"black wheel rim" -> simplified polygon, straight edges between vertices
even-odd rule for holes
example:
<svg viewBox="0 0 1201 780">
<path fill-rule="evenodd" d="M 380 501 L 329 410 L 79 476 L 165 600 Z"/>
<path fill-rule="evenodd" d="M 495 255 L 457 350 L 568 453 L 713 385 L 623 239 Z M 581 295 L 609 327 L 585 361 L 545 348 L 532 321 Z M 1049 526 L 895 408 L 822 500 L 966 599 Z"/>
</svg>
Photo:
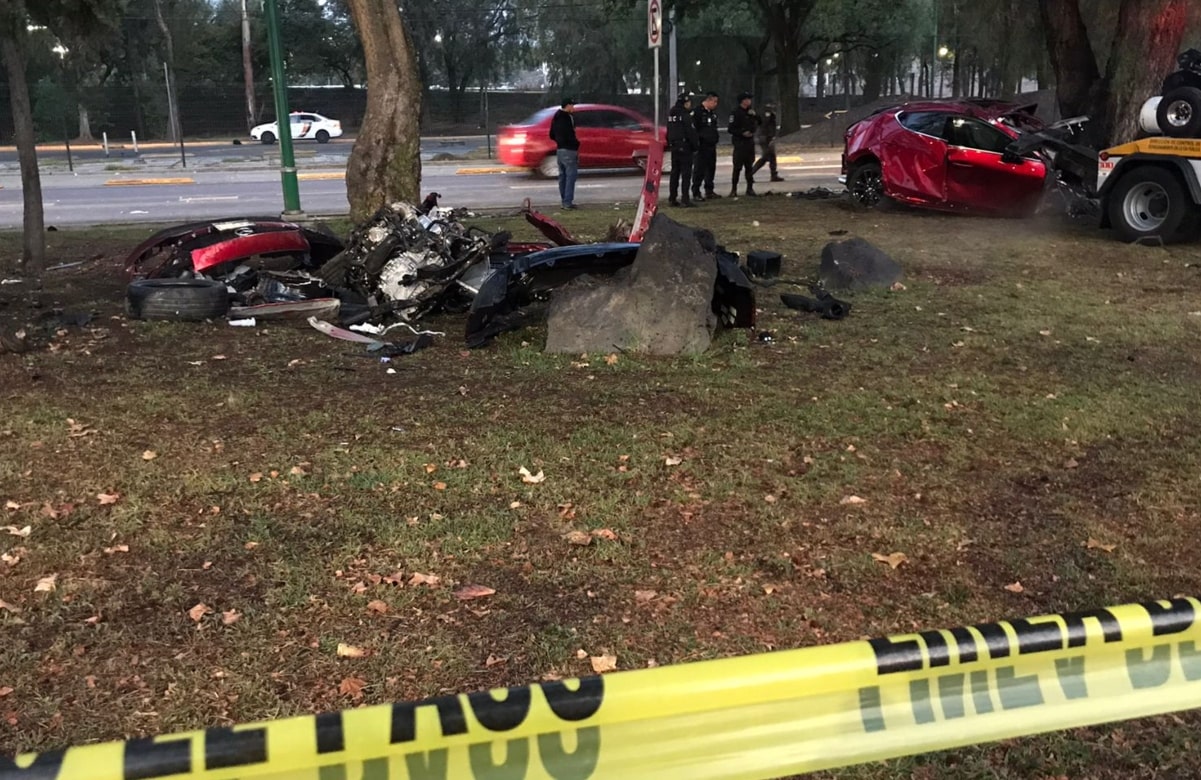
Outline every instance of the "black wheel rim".
<svg viewBox="0 0 1201 780">
<path fill-rule="evenodd" d="M 859 173 L 855 178 L 852 185 L 851 193 L 854 200 L 859 203 L 866 206 L 874 206 L 879 203 L 883 195 L 882 178 L 880 172 L 876 170 L 870 170 Z"/>
</svg>

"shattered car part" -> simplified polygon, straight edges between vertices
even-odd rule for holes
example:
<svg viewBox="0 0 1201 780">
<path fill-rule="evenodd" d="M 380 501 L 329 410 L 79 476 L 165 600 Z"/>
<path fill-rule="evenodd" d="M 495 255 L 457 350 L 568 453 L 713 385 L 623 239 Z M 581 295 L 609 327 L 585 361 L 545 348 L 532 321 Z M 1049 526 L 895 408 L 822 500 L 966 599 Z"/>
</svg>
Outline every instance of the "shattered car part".
<svg viewBox="0 0 1201 780">
<path fill-rule="evenodd" d="M 373 308 L 368 320 L 377 320 L 393 314 L 403 319 L 415 320 L 436 309 L 469 267 L 488 258 L 492 245 L 490 234 L 475 228 L 467 228 L 457 222 L 430 218 L 408 203 L 398 202 L 381 207 L 368 222 L 355 230 L 346 249 L 319 270 L 318 275 L 324 283 L 334 288 L 347 288 L 365 297 Z"/>
<path fill-rule="evenodd" d="M 852 308 L 851 304 L 834 298 L 827 292 L 814 286 L 811 290 L 817 298 L 810 298 L 805 296 L 790 294 L 781 294 L 781 301 L 787 308 L 809 313 L 818 313 L 823 319 L 834 320 L 840 320 L 848 316 Z"/>
<path fill-rule="evenodd" d="M 247 217 L 225 220 L 191 223 L 165 229 L 149 237 L 130 252 L 125 261 L 126 274 L 131 278 L 168 278 L 188 275 L 238 260 L 260 255 L 280 255 L 293 257 L 301 264 L 317 268 L 343 249 L 342 241 L 333 236 L 298 224 L 269 217 Z M 195 267 L 198 260 L 202 267 Z"/>
<path fill-rule="evenodd" d="M 232 306 L 229 311 L 230 318 L 254 318 L 266 321 L 305 319 L 311 317 L 324 318 L 337 316 L 342 302 L 335 298 L 315 298 L 306 300 L 270 303 L 245 306 Z"/>
</svg>

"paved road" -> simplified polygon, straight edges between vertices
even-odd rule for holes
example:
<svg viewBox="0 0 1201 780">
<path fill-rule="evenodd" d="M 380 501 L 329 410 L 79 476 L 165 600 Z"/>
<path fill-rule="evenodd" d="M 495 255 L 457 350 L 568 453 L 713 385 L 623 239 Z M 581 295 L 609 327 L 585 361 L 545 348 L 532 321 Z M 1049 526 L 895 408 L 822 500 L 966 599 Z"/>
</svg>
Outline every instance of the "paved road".
<svg viewBox="0 0 1201 780">
<path fill-rule="evenodd" d="M 118 186 L 111 182 L 131 180 L 130 175 L 99 172 L 75 175 L 62 173 L 43 177 L 43 195 L 47 224 L 58 226 L 100 224 L 185 221 L 234 216 L 279 214 L 283 207 L 279 172 L 261 169 L 229 173 L 215 170 L 190 173 L 173 170 L 153 172 L 158 181 L 176 179 L 179 183 Z M 558 205 L 557 183 L 516 172 L 466 173 L 480 170 L 461 163 L 424 165 L 422 192 L 436 191 L 442 194 L 442 205 L 483 209 L 519 207 L 526 197 L 538 207 L 553 211 Z M 301 171 L 300 191 L 302 210 L 311 215 L 341 215 L 347 211 L 345 183 L 339 170 Z M 837 189 L 838 161 L 826 153 L 781 165 L 784 183 L 759 183 L 759 191 L 787 192 L 821 186 Z M 586 206 L 636 201 L 642 177 L 626 172 L 583 173 L 577 185 L 577 203 Z M 19 228 L 23 217 L 19 175 L 0 173 L 0 229 Z M 723 162 L 718 171 L 717 182 L 729 182 L 729 164 Z"/>
</svg>

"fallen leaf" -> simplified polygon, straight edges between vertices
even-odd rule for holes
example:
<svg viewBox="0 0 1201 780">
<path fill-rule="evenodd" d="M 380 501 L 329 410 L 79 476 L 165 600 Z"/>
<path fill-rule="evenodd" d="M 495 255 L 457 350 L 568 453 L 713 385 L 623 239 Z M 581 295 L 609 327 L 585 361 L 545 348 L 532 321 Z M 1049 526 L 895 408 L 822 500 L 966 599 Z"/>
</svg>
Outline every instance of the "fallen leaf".
<svg viewBox="0 0 1201 780">
<path fill-rule="evenodd" d="M 592 530 L 591 534 L 595 537 L 601 538 L 610 541 L 617 541 L 619 537 L 615 532 L 607 528 L 606 528 Z"/>
<path fill-rule="evenodd" d="M 9 566 L 14 566 L 21 561 L 21 556 L 8 553 L 0 554 L 0 560 Z"/>
<path fill-rule="evenodd" d="M 532 474 L 526 467 L 522 466 L 519 470 L 519 474 L 521 477 L 523 483 L 530 484 L 537 484 L 542 483 L 545 479 L 544 471 L 540 469 L 537 474 Z"/>
<path fill-rule="evenodd" d="M 338 643 L 336 650 L 337 657 L 356 658 L 360 658 L 366 656 L 367 652 L 362 648 L 342 643 Z"/>
<path fill-rule="evenodd" d="M 560 517 L 567 520 L 575 519 L 576 514 L 573 503 L 568 502 L 567 503 L 559 504 L 557 508 Z"/>
<path fill-rule="evenodd" d="M 634 594 L 636 603 L 647 603 L 655 599 L 658 594 L 653 590 L 635 590 Z"/>
<path fill-rule="evenodd" d="M 104 548 L 103 551 L 106 554 L 112 554 L 120 552 L 129 552 L 129 546 L 126 544 L 120 544 L 110 547 Z"/>
<path fill-rule="evenodd" d="M 212 360 L 225 360 L 226 358 L 227 357 L 223 354 L 219 354 L 211 357 Z"/>
<path fill-rule="evenodd" d="M 211 613 L 212 609 L 202 602 L 198 603 L 188 610 L 187 615 L 195 622 L 199 622 L 203 619 L 205 615 Z"/>
<path fill-rule="evenodd" d="M 506 657 L 500 657 L 490 654 L 489 655 L 485 662 L 485 666 L 490 668 L 492 666 L 504 663 L 508 660 Z"/>
<path fill-rule="evenodd" d="M 263 474 L 260 472 L 255 472 L 249 475 L 248 480 L 252 483 L 256 483 L 260 482 L 263 478 Z"/>
<path fill-rule="evenodd" d="M 292 467 L 288 473 L 292 476 L 306 476 L 307 473 L 301 466 L 297 465 Z"/>
<path fill-rule="evenodd" d="M 38 580 L 35 586 L 34 592 L 54 592 L 56 589 L 57 574 L 52 574 Z"/>
<path fill-rule="evenodd" d="M 860 497 L 856 495 L 852 495 L 844 497 L 839 501 L 840 505 L 861 505 L 867 503 L 866 499 Z"/>
<path fill-rule="evenodd" d="M 244 544 L 244 549 L 248 550 L 252 550 L 258 547 L 259 543 L 256 541 L 249 541 Z"/>
<path fill-rule="evenodd" d="M 379 614 L 385 614 L 388 610 L 388 605 L 384 601 L 376 599 L 368 602 L 367 607 L 368 610 Z"/>
<path fill-rule="evenodd" d="M 680 465 L 683 461 L 682 457 L 676 456 L 667 456 L 664 461 L 666 466 L 676 466 Z"/>
<path fill-rule="evenodd" d="M 88 618 L 83 622 L 88 625 L 98 625 L 103 619 L 101 615 L 95 615 Z"/>
<path fill-rule="evenodd" d="M 613 353 L 606 356 L 605 359 L 605 363 L 610 366 L 617 364 L 619 358 L 617 354 Z"/>
<path fill-rule="evenodd" d="M 7 510 L 18 510 L 21 508 L 21 504 L 13 500 L 7 500 L 5 506 Z"/>
<path fill-rule="evenodd" d="M 119 500 L 120 495 L 116 493 L 99 493 L 96 497 L 100 505 L 109 505 L 114 504 Z"/>
<path fill-rule="evenodd" d="M 898 281 L 890 285 L 890 290 L 895 292 L 904 291 L 908 288 L 902 283 Z"/>
<path fill-rule="evenodd" d="M 86 686 L 90 689 L 94 689 L 96 686 L 96 677 L 93 675 L 88 675 L 84 678 Z"/>
<path fill-rule="evenodd" d="M 587 546 L 592 543 L 593 537 L 589 533 L 579 530 L 572 530 L 562 537 L 572 545 L 583 546 Z"/>
<path fill-rule="evenodd" d="M 0 698 L 5 697 L 13 693 L 14 689 L 11 687 L 6 686 L 4 687 L 0 687 Z"/>
<path fill-rule="evenodd" d="M 202 565 L 202 570 L 208 570 L 212 568 L 213 562 L 211 561 L 205 561 Z"/>
<path fill-rule="evenodd" d="M 357 700 L 362 698 L 362 692 L 366 684 L 365 680 L 355 677 L 346 677 L 340 683 L 338 689 L 339 693 Z"/>
<path fill-rule="evenodd" d="M 1021 593 L 1025 590 L 1020 581 L 1015 581 L 1014 583 L 1004 586 L 1004 590 L 1014 593 Z"/>
<path fill-rule="evenodd" d="M 1052 335 L 1052 331 L 1050 330 L 1040 330 L 1039 335 L 1046 337 L 1048 337 Z"/>
<path fill-rule="evenodd" d="M 428 463 L 424 465 L 425 472 L 428 474 L 433 474 L 438 468 L 436 464 L 432 463 Z"/>
<path fill-rule="evenodd" d="M 772 494 L 768 494 L 764 496 L 764 500 L 766 503 L 773 504 L 778 501 L 778 497 Z"/>
<path fill-rule="evenodd" d="M 1069 458 L 1064 464 L 1064 468 L 1069 470 L 1078 468 L 1079 464 L 1074 458 Z"/>
<path fill-rule="evenodd" d="M 447 486 L 445 482 L 436 482 L 433 486 L 435 490 L 442 491 L 446 490 Z"/>
<path fill-rule="evenodd" d="M 420 585 L 437 586 L 440 582 L 440 577 L 436 575 L 430 574 L 414 573 L 409 581 L 409 585 L 413 586 Z"/>
<path fill-rule="evenodd" d="M 458 389 L 458 394 L 465 397 L 468 393 L 468 389 L 465 385 L 461 385 Z"/>
<path fill-rule="evenodd" d="M 888 555 L 877 553 L 872 553 L 872 558 L 876 561 L 887 564 L 894 570 L 909 560 L 906 554 L 902 552 L 895 552 Z"/>
<path fill-rule="evenodd" d="M 26 538 L 30 536 L 32 530 L 30 525 L 19 528 L 10 525 L 5 527 L 5 530 L 11 535 Z"/>
<path fill-rule="evenodd" d="M 492 588 L 486 586 L 475 584 L 469 584 L 461 587 L 454 591 L 454 596 L 458 599 L 463 601 L 486 597 L 495 594 L 496 591 Z"/>
<path fill-rule="evenodd" d="M 157 453 L 152 450 L 145 450 L 142 454 L 142 459 L 145 461 L 151 461 L 157 457 Z"/>
<path fill-rule="evenodd" d="M 4 610 L 16 614 L 20 612 L 19 608 L 0 599 L 0 610 Z"/>
<path fill-rule="evenodd" d="M 222 623 L 227 626 L 231 625 L 239 621 L 243 615 L 236 610 L 232 609 L 222 612 Z"/>
<path fill-rule="evenodd" d="M 599 656 L 590 656 L 589 658 L 593 671 L 598 674 L 611 671 L 616 670 L 617 666 L 617 656 L 608 654 L 603 654 Z"/>
<path fill-rule="evenodd" d="M 1108 553 L 1113 552 L 1117 546 L 1116 544 L 1105 544 L 1094 538 L 1090 537 L 1085 544 L 1086 549 L 1098 549 Z"/>
</svg>

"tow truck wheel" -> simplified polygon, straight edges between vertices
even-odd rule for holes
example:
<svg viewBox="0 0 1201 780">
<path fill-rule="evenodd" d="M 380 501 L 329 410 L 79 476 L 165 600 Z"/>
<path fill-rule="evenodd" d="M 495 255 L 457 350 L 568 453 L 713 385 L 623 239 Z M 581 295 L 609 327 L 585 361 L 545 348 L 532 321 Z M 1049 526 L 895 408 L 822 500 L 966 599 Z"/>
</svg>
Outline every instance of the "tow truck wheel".
<svg viewBox="0 0 1201 780">
<path fill-rule="evenodd" d="M 1169 137 L 1182 138 L 1194 138 L 1201 137 L 1201 89 L 1187 86 L 1172 90 L 1163 96 L 1155 113 L 1160 130 Z"/>
<path fill-rule="evenodd" d="M 859 205 L 869 208 L 875 208 L 881 205 L 885 198 L 882 176 L 882 170 L 880 164 L 874 161 L 867 161 L 856 165 L 849 173 L 846 185 L 852 200 Z"/>
<path fill-rule="evenodd" d="M 1191 200 L 1177 175 L 1166 169 L 1153 166 L 1143 166 L 1124 174 L 1108 197 L 1108 208 L 1110 223 L 1124 240 L 1129 242 L 1158 238 L 1166 243 L 1187 239 L 1191 225 L 1197 218 L 1197 207 Z"/>
</svg>

